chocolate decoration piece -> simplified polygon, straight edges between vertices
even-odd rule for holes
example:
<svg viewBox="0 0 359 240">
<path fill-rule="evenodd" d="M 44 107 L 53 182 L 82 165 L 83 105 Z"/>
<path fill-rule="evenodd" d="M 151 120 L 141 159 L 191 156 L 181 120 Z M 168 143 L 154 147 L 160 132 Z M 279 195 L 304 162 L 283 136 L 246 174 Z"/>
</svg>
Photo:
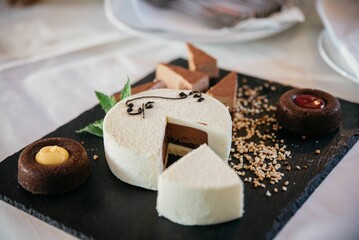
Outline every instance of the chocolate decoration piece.
<svg viewBox="0 0 359 240">
<path fill-rule="evenodd" d="M 234 112 L 236 109 L 236 103 L 238 87 L 238 77 L 237 73 L 232 71 L 232 72 L 228 74 L 224 77 L 216 84 L 209 89 L 206 93 L 206 94 L 211 96 L 215 98 L 224 104 L 224 105 L 229 107 L 229 112 Z"/>
<path fill-rule="evenodd" d="M 166 84 L 167 88 L 174 89 L 182 90 L 205 91 L 209 88 L 209 78 L 207 74 L 202 72 L 196 71 L 191 71 L 188 69 L 180 66 L 169 64 L 159 63 L 156 68 L 156 74 L 155 78 L 162 81 Z"/>
<path fill-rule="evenodd" d="M 150 102 L 146 102 L 145 107 L 147 109 L 149 109 L 153 107 L 153 105 L 151 105 L 155 102 L 152 101 L 148 101 Z"/>
<path fill-rule="evenodd" d="M 133 112 L 134 103 L 133 105 L 132 101 L 142 99 L 154 98 L 161 99 L 176 100 L 180 100 L 186 98 L 191 95 L 193 95 L 193 98 L 198 98 L 197 102 L 201 102 L 205 100 L 206 99 L 202 97 L 202 93 L 201 93 L 197 91 L 192 91 L 187 95 L 186 93 L 182 92 L 179 93 L 179 97 L 175 97 L 171 98 L 172 97 L 154 96 L 146 96 L 138 97 L 127 100 L 125 104 L 127 107 L 127 113 L 130 115 L 137 115 L 142 114 L 144 119 L 145 117 L 145 109 L 149 109 L 153 108 L 154 101 L 150 101 L 145 103 L 142 103 L 142 107 L 138 108 L 137 112 Z"/>
<path fill-rule="evenodd" d="M 339 127 L 341 120 L 341 107 L 339 101 L 333 96 L 323 91 L 311 89 L 293 89 L 283 94 L 280 98 L 276 113 L 276 117 L 280 125 L 286 129 L 300 134 L 311 135 L 320 135 L 335 131 Z M 306 107 L 298 106 L 294 101 L 297 96 L 310 95 L 322 100 L 324 104 L 318 103 L 324 106 L 320 108 Z"/>
<path fill-rule="evenodd" d="M 178 95 L 182 98 L 186 98 L 188 96 L 183 92 L 182 92 Z"/>
<path fill-rule="evenodd" d="M 142 103 L 142 110 L 143 118 L 145 118 L 145 105 L 146 104 Z"/>
<path fill-rule="evenodd" d="M 155 80 L 153 81 L 138 85 L 139 86 L 133 87 L 131 89 L 131 93 L 132 95 L 148 90 L 155 89 L 166 88 L 166 86 L 163 81 Z M 115 94 L 114 95 L 116 102 L 117 102 L 121 100 L 121 92 Z"/>
<path fill-rule="evenodd" d="M 188 57 L 188 68 L 192 71 L 197 71 L 205 73 L 211 78 L 217 78 L 219 75 L 219 70 L 217 66 L 217 60 L 213 57 L 209 55 L 209 54 L 194 46 L 193 44 L 187 43 Z"/>
<path fill-rule="evenodd" d="M 18 183 L 25 189 L 35 194 L 58 194 L 67 192 L 76 188 L 83 184 L 86 181 L 90 174 L 90 166 L 88 157 L 86 151 L 81 144 L 71 139 L 65 138 L 46 138 L 32 143 L 25 148 L 20 155 L 18 161 Z M 65 148 L 69 153 L 69 159 L 60 165 L 52 166 L 48 166 L 40 164 L 35 161 L 35 154 L 40 151 L 40 149 L 46 146 L 51 146 L 56 145 Z"/>
</svg>

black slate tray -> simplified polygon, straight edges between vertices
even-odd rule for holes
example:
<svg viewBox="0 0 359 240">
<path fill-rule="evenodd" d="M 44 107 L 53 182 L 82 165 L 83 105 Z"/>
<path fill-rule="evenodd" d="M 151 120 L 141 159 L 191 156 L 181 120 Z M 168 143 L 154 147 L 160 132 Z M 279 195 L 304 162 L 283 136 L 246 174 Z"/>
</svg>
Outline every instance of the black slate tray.
<svg viewBox="0 0 359 240">
<path fill-rule="evenodd" d="M 288 186 L 288 191 L 274 194 L 269 198 L 265 197 L 265 189 L 254 189 L 251 184 L 245 184 L 245 215 L 241 219 L 218 225 L 197 227 L 182 226 L 171 222 L 167 219 L 158 217 L 155 207 L 156 203 L 156 192 L 143 189 L 126 184 L 117 179 L 110 171 L 105 160 L 102 139 L 93 136 L 76 134 L 75 130 L 103 117 L 104 113 L 98 105 L 82 114 L 73 120 L 49 134 L 45 137 L 68 137 L 83 143 L 91 160 L 92 175 L 86 183 L 78 189 L 63 195 L 53 196 L 36 196 L 22 189 L 17 182 L 17 161 L 20 151 L 9 157 L 0 163 L 0 199 L 54 226 L 82 239 L 187 239 L 254 239 L 273 238 L 291 217 L 342 158 L 359 138 L 359 105 L 342 100 L 340 100 L 343 111 L 342 126 L 338 132 L 317 138 L 305 139 L 282 130 L 277 134 L 284 138 L 293 157 L 290 161 L 292 169 L 297 165 L 307 165 L 308 169 L 299 171 L 293 170 L 286 173 L 284 180 L 289 180 L 293 185 Z M 271 83 L 277 90 L 267 92 L 270 102 L 275 104 L 282 93 L 292 87 Z M 262 85 L 265 80 L 239 74 L 239 83 L 246 77 L 250 86 Z M 151 73 L 134 86 L 154 80 L 154 73 Z M 187 67 L 187 62 L 182 59 L 177 59 L 171 63 Z M 94 153 L 100 157 L 96 162 L 91 159 Z M 313 154 L 316 149 L 321 149 L 321 155 Z M 221 70 L 221 77 L 225 75 L 227 71 Z"/>
</svg>

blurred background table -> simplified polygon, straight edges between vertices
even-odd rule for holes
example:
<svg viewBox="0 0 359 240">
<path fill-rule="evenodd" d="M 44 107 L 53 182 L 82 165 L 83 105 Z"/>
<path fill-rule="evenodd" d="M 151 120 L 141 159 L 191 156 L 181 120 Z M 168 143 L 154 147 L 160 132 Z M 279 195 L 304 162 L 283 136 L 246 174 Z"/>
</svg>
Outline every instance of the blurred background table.
<svg viewBox="0 0 359 240">
<path fill-rule="evenodd" d="M 186 51 L 184 43 L 138 38 L 119 31 L 109 24 L 104 15 L 102 1 L 68 1 L 45 0 L 41 3 L 25 8 L 9 8 L 3 0 L 0 4 L 0 125 L 2 133 L 0 141 L 0 161 L 28 144 L 69 121 L 97 103 L 93 90 L 97 90 L 111 94 L 121 89 L 128 75 L 133 83 L 153 70 L 158 62 L 165 62 L 180 57 L 186 58 Z M 337 74 L 320 57 L 317 45 L 318 36 L 323 27 L 312 1 L 299 1 L 306 18 L 305 22 L 275 36 L 247 43 L 219 44 L 198 44 L 198 46 L 217 58 L 221 67 L 296 87 L 317 88 L 349 101 L 359 103 L 359 85 Z M 359 189 L 356 175 L 359 171 L 359 144 L 357 143 L 305 203 L 276 237 L 276 239 L 359 239 Z M 73 237 L 0 201 L 0 239 L 73 239 Z M 37 42 L 37 37 L 44 42 Z"/>
</svg>

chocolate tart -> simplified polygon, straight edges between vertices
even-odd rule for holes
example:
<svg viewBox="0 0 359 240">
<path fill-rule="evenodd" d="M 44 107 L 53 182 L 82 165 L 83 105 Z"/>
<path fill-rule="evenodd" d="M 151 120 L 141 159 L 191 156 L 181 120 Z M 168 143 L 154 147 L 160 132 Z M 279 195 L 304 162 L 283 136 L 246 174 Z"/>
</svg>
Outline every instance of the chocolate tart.
<svg viewBox="0 0 359 240">
<path fill-rule="evenodd" d="M 341 120 L 341 107 L 339 101 L 333 96 L 323 91 L 312 89 L 294 89 L 284 93 L 280 98 L 277 108 L 276 115 L 277 120 L 282 127 L 286 129 L 300 134 L 311 135 L 320 135 L 332 132 L 339 128 Z"/>
<path fill-rule="evenodd" d="M 67 192 L 76 188 L 83 184 L 86 181 L 90 174 L 90 163 L 85 149 L 79 142 L 66 138 L 48 138 L 33 142 L 24 149 L 20 155 L 18 161 L 18 183 L 25 189 L 34 194 L 58 194 Z M 65 148 L 69 152 L 69 157 L 63 164 L 52 166 L 48 166 L 37 163 L 35 159 L 35 155 L 42 148 L 46 146 L 50 146 L 55 145 Z"/>
</svg>

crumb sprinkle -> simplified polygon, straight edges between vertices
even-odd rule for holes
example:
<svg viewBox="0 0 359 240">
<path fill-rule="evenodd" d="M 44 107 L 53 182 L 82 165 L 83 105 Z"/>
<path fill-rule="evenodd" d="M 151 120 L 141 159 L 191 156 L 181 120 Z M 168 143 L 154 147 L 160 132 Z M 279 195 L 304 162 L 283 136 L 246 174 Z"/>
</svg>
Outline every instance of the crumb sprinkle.
<svg viewBox="0 0 359 240">
<path fill-rule="evenodd" d="M 268 186 L 280 184 L 284 176 L 284 171 L 290 171 L 291 167 L 288 161 L 291 157 L 291 152 L 287 150 L 287 146 L 284 139 L 280 139 L 277 135 L 277 131 L 281 129 L 275 117 L 276 106 L 270 104 L 268 96 L 260 92 L 266 88 L 271 88 L 267 82 L 262 85 L 252 88 L 248 85 L 243 85 L 238 89 L 232 127 L 233 132 L 231 154 L 231 162 L 228 164 L 235 170 L 238 175 L 242 176 L 246 175 L 244 182 L 252 184 L 254 188 L 262 188 L 266 189 L 268 182 Z M 270 90 L 276 90 L 275 87 Z"/>
<path fill-rule="evenodd" d="M 98 155 L 95 154 L 93 157 L 93 160 L 98 160 L 99 159 Z"/>
</svg>

